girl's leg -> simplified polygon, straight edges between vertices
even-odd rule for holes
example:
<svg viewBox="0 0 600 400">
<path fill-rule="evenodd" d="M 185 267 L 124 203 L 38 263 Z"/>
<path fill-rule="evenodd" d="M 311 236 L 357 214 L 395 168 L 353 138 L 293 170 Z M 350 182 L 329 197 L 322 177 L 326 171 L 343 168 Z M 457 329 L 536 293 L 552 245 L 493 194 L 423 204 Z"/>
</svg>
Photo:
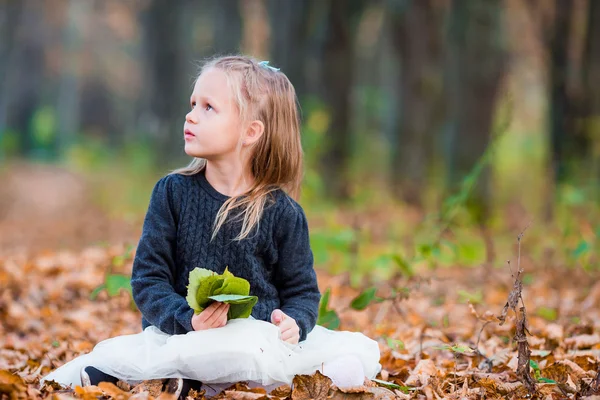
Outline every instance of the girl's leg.
<svg viewBox="0 0 600 400">
<path fill-rule="evenodd" d="M 333 384 L 340 388 L 346 388 L 358 386 L 362 386 L 364 384 L 365 376 L 362 363 L 359 358 L 353 355 L 350 355 L 341 357 L 329 362 L 324 363 L 322 373 L 327 376 L 332 380 Z"/>
</svg>

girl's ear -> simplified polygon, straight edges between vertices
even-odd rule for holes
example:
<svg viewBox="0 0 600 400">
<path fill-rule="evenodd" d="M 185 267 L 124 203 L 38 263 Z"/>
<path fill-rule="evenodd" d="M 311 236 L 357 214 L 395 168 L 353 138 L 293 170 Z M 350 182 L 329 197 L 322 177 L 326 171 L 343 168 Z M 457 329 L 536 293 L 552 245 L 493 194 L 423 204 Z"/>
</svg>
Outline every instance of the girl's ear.
<svg viewBox="0 0 600 400">
<path fill-rule="evenodd" d="M 254 120 L 249 124 L 242 144 L 247 146 L 252 145 L 258 141 L 262 136 L 264 132 L 264 124 L 258 120 Z"/>
</svg>

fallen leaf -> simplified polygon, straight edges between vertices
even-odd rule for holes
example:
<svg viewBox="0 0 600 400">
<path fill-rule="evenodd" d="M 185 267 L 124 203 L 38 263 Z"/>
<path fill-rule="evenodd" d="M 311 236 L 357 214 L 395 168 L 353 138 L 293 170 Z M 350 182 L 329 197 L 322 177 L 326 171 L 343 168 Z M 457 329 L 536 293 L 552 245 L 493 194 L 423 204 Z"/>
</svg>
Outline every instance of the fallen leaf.
<svg viewBox="0 0 600 400">
<path fill-rule="evenodd" d="M 323 399 L 327 398 L 332 384 L 332 382 L 330 378 L 321 374 L 318 370 L 314 375 L 298 375 L 294 377 L 292 387 L 293 387 L 291 399 L 293 400 L 300 400 Z"/>
</svg>

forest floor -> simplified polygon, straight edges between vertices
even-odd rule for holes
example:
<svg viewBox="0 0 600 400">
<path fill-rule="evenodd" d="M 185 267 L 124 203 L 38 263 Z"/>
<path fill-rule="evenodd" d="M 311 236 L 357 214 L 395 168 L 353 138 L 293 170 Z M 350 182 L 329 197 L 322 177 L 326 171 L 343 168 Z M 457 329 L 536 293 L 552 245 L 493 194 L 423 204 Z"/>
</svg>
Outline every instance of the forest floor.
<svg viewBox="0 0 600 400">
<path fill-rule="evenodd" d="M 239 384 L 222 393 L 218 398 L 245 399 L 279 399 L 342 398 L 363 399 L 410 398 L 437 399 L 528 398 L 551 399 L 600 398 L 600 282 L 594 274 L 578 269 L 555 268 L 523 262 L 524 274 L 517 274 L 517 264 L 514 259 L 511 268 L 443 268 L 422 271 L 410 278 L 399 276 L 377 286 L 378 296 L 391 298 L 358 311 L 347 306 L 360 292 L 350 287 L 348 274 L 333 275 L 318 270 L 320 290 L 332 289 L 328 308 L 338 311 L 341 330 L 359 331 L 379 342 L 382 370 L 377 379 L 388 382 L 366 381 L 364 387 L 347 394 L 331 386 L 331 382 L 319 375 L 297 377 L 292 388 L 284 387 L 270 394 Z M 87 204 L 61 204 L 62 195 L 52 199 L 50 190 L 39 198 L 45 201 L 43 209 L 55 208 L 44 214 L 37 213 L 36 196 L 28 196 L 29 202 L 6 200 L 0 222 L 0 399 L 41 398 L 113 399 L 165 397 L 157 382 L 146 382 L 144 387 L 111 386 L 66 388 L 55 385 L 38 386 L 40 378 L 66 362 L 91 350 L 97 343 L 112 336 L 140 332 L 140 313 L 132 308 L 129 293 L 122 291 L 114 297 L 102 290 L 93 301 L 90 294 L 106 281 L 107 274 L 130 274 L 133 254 L 129 247 L 139 239 L 140 221 L 114 221 Z M 63 190 L 81 190 L 75 177 L 64 175 Z M 504 324 L 500 324 L 506 302 L 510 305 Z M 195 392 L 190 398 L 202 399 L 204 394 Z M 526 307 L 526 325 L 521 309 Z M 24 182 L 37 187 L 43 183 Z M 11 197 L 18 195 L 13 186 Z M 32 193 L 25 186 L 22 193 Z"/>
</svg>

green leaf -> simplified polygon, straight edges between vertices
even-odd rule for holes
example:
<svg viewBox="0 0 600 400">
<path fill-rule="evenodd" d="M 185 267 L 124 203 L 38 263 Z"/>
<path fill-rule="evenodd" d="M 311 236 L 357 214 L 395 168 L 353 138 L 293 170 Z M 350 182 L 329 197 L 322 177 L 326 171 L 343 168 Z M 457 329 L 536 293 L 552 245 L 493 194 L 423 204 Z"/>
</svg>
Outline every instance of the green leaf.
<svg viewBox="0 0 600 400">
<path fill-rule="evenodd" d="M 340 324 L 340 320 L 336 312 L 332 310 L 327 310 L 327 311 L 319 315 L 317 322 L 318 325 L 325 327 L 332 330 L 339 328 Z"/>
<path fill-rule="evenodd" d="M 328 307 L 329 300 L 331 292 L 331 288 L 326 288 L 325 292 L 321 298 L 319 308 L 319 314 L 323 314 L 327 311 Z"/>
<path fill-rule="evenodd" d="M 132 290 L 129 276 L 118 274 L 110 274 L 105 277 L 105 282 L 107 293 L 112 297 L 117 296 L 121 290 L 124 290 L 131 294 Z"/>
<path fill-rule="evenodd" d="M 207 305 L 201 305 L 198 299 L 202 300 L 205 296 L 207 298 L 209 294 L 206 285 L 203 289 L 203 293 L 198 293 L 202 282 L 204 282 L 208 277 L 215 276 L 215 272 L 207 269 L 200 268 L 196 268 L 190 272 L 189 276 L 189 280 L 187 288 L 188 290 L 186 298 L 187 301 L 190 306 L 196 313 L 200 313 Z"/>
<path fill-rule="evenodd" d="M 539 377 L 538 380 L 539 381 L 545 383 L 547 383 L 556 384 L 557 382 L 551 379 L 543 377 Z"/>
<path fill-rule="evenodd" d="M 228 319 L 245 318 L 250 316 L 253 308 L 258 301 L 258 297 L 249 295 L 250 289 L 250 283 L 245 279 L 236 277 L 226 268 L 222 275 L 218 275 L 213 271 L 201 268 L 196 268 L 190 272 L 188 288 L 186 299 L 191 308 L 198 314 L 215 301 L 226 303 L 230 305 L 228 313 Z"/>
<path fill-rule="evenodd" d="M 573 252 L 573 257 L 577 259 L 586 254 L 591 249 L 591 245 L 586 241 L 581 241 Z"/>
<path fill-rule="evenodd" d="M 231 304 L 243 304 L 248 302 L 248 301 L 256 298 L 256 296 L 245 295 L 225 294 L 218 294 L 220 295 L 209 296 L 208 298 L 218 302 L 221 302 Z"/>
<path fill-rule="evenodd" d="M 399 269 L 402 274 L 407 277 L 413 277 L 415 273 L 414 270 L 411 265 L 407 262 L 405 258 L 398 254 L 394 254 L 392 257 Z"/>
<path fill-rule="evenodd" d="M 90 295 L 90 300 L 95 300 L 101 291 L 106 289 L 106 285 L 105 284 L 101 284 L 92 291 Z"/>
<path fill-rule="evenodd" d="M 483 301 L 483 294 L 481 290 L 478 290 L 478 291 L 474 293 L 470 293 L 464 290 L 460 290 L 458 291 L 459 299 L 460 303 L 465 303 L 469 302 L 473 304 L 481 304 Z"/>
<path fill-rule="evenodd" d="M 534 360 L 530 360 L 530 367 L 535 370 L 539 370 L 540 369 L 538 364 Z"/>
<path fill-rule="evenodd" d="M 403 386 L 390 382 L 382 380 L 376 379 L 371 379 L 371 381 L 375 382 L 383 386 L 394 389 L 397 389 L 401 391 L 406 394 L 408 394 L 410 390 L 414 390 L 414 389 L 407 386 Z"/>
<path fill-rule="evenodd" d="M 548 307 L 542 306 L 536 310 L 536 314 L 546 320 L 551 322 L 557 320 L 558 316 L 557 309 Z"/>
<path fill-rule="evenodd" d="M 360 294 L 351 301 L 350 306 L 352 308 L 355 310 L 364 310 L 369 304 L 375 300 L 376 290 L 378 290 L 374 287 L 367 289 Z"/>
<path fill-rule="evenodd" d="M 473 353 L 474 351 L 473 349 L 467 346 L 459 345 L 455 345 L 451 347 L 451 351 L 463 354 L 468 353 Z"/>
<path fill-rule="evenodd" d="M 209 298 L 215 301 L 226 303 L 231 305 L 228 312 L 228 319 L 244 318 L 248 318 L 251 314 L 253 306 L 257 303 L 258 299 L 256 296 L 242 295 L 223 294 L 221 295 L 209 296 Z"/>
<path fill-rule="evenodd" d="M 405 349 L 405 346 L 402 340 L 393 339 L 389 337 L 385 337 L 386 341 L 388 346 L 393 349 L 397 349 L 401 350 Z"/>
</svg>

